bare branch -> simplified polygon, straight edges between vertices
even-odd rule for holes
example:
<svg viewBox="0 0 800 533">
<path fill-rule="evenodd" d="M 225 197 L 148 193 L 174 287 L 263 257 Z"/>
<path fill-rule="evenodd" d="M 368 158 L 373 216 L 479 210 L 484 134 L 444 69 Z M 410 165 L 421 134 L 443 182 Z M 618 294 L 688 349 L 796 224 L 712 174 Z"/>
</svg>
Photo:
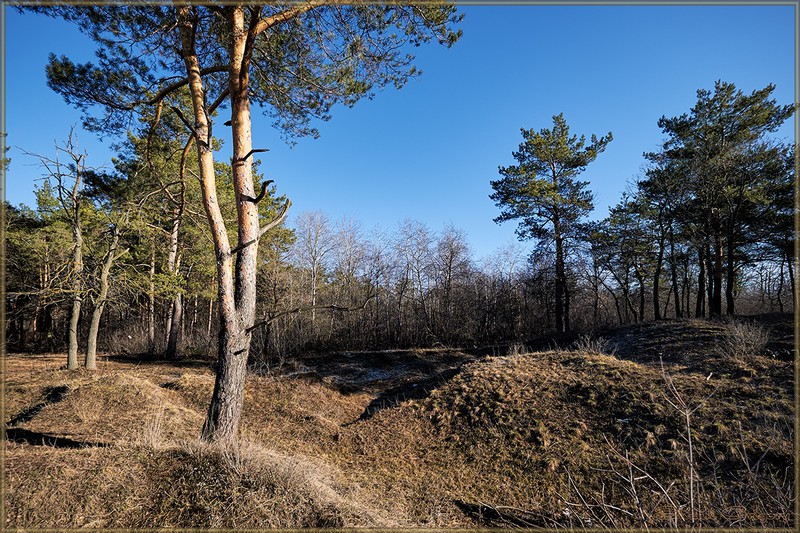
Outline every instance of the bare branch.
<svg viewBox="0 0 800 533">
<path fill-rule="evenodd" d="M 253 203 L 259 203 L 263 198 L 269 185 L 269 184 L 273 183 L 273 180 L 266 180 L 262 182 L 260 191 L 258 195 L 254 198 L 248 196 L 244 196 L 244 199 Z"/>
<path fill-rule="evenodd" d="M 268 325 L 278 319 L 284 316 L 301 312 L 305 312 L 313 310 L 326 310 L 348 312 L 363 310 L 372 299 L 376 297 L 376 293 L 371 293 L 361 305 L 353 307 L 347 307 L 335 304 L 321 305 L 314 305 L 300 306 L 279 312 L 255 324 L 246 330 L 246 333 L 250 333 L 257 328 Z"/>
<path fill-rule="evenodd" d="M 169 94 L 189 83 L 189 78 L 184 78 L 161 89 L 150 99 L 141 103 L 148 105 L 152 105 L 158 103 Z M 200 75 L 202 76 L 213 73 L 227 72 L 228 68 L 224 65 L 219 65 L 206 68 L 200 70 Z M 129 107 L 133 108 L 136 104 L 134 104 Z"/>
<path fill-rule="evenodd" d="M 265 148 L 261 149 L 253 149 L 244 156 L 238 160 L 238 162 L 242 162 L 246 161 L 249 157 L 255 153 L 263 153 L 269 151 L 269 149 Z"/>
<path fill-rule="evenodd" d="M 184 116 L 180 109 L 175 106 L 171 106 L 171 108 L 176 114 L 183 123 L 189 130 L 193 137 L 197 137 L 196 129 L 192 126 Z"/>
</svg>

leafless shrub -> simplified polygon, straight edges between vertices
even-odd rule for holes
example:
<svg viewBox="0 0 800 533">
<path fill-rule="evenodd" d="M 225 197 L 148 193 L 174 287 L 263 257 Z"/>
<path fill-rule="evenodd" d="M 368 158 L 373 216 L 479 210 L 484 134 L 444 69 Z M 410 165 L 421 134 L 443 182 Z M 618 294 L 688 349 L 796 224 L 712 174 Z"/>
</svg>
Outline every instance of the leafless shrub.
<svg viewBox="0 0 800 533">
<path fill-rule="evenodd" d="M 517 342 L 510 344 L 508 351 L 508 355 L 513 356 L 521 355 L 531 352 L 524 344 Z"/>
<path fill-rule="evenodd" d="M 573 344 L 572 348 L 576 351 L 598 355 L 616 355 L 616 345 L 610 341 L 602 337 L 594 337 L 584 334 L 579 337 Z"/>
<path fill-rule="evenodd" d="M 732 321 L 726 324 L 722 340 L 718 347 L 721 356 L 745 361 L 759 355 L 763 355 L 770 338 L 770 333 L 768 329 L 758 324 L 739 321 Z"/>
</svg>

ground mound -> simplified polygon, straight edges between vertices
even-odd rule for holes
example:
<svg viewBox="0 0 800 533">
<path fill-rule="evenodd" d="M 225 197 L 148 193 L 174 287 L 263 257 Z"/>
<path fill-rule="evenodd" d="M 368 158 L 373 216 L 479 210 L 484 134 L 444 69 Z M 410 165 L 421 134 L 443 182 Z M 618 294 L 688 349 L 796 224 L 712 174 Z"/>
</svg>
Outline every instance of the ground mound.
<svg viewBox="0 0 800 533">
<path fill-rule="evenodd" d="M 11 524 L 33 524 L 45 528 L 101 527 L 108 528 L 197 528 L 344 527 L 376 525 L 372 510 L 349 503 L 342 491 L 319 466 L 277 454 L 252 444 L 223 449 L 194 442 L 160 447 L 130 445 L 72 450 L 68 455 L 60 449 L 49 449 L 34 455 L 27 454 L 24 465 L 17 461 L 25 450 L 16 449 L 7 454 L 6 493 L 7 521 Z M 42 483 L 47 483 L 48 490 L 42 490 Z"/>
<path fill-rule="evenodd" d="M 681 372 L 679 367 L 645 365 L 606 355 L 575 352 L 549 352 L 496 358 L 468 365 L 458 376 L 421 403 L 421 411 L 431 418 L 441 439 L 462 455 L 464 462 L 478 464 L 482 482 L 464 493 L 462 506 L 488 525 L 509 525 L 589 527 L 676 527 L 694 524 L 709 527 L 742 524 L 757 527 L 791 524 L 792 470 L 792 404 L 786 391 L 777 387 Z"/>
</svg>

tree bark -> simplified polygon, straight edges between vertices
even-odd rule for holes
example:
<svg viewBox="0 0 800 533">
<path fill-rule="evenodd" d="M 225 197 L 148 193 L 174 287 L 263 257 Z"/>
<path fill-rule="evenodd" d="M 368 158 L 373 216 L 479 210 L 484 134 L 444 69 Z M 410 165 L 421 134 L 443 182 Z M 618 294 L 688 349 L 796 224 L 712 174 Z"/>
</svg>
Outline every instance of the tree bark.
<svg viewBox="0 0 800 533">
<path fill-rule="evenodd" d="M 677 268 L 674 245 L 674 239 L 672 235 L 670 235 L 670 271 L 673 293 L 674 297 L 675 315 L 676 318 L 682 318 L 681 299 L 680 288 L 678 282 Z"/>
<path fill-rule="evenodd" d="M 792 312 L 796 311 L 797 305 L 797 298 L 798 296 L 795 290 L 795 283 L 793 263 L 794 263 L 795 259 L 791 252 L 786 255 L 788 275 L 789 276 L 790 288 L 792 296 Z"/>
<path fill-rule="evenodd" d="M 154 239 L 151 250 L 149 278 L 148 303 L 148 354 L 152 355 L 155 350 L 155 254 L 155 236 Z"/>
<path fill-rule="evenodd" d="M 779 279 L 777 291 L 777 300 L 779 308 L 779 312 L 782 314 L 784 312 L 784 308 L 782 298 L 785 274 L 784 276 L 784 260 L 782 259 L 780 264 L 779 271 Z"/>
<path fill-rule="evenodd" d="M 80 207 L 81 208 L 79 193 L 81 180 L 80 172 L 76 172 L 71 197 L 72 202 L 70 215 L 72 227 L 72 308 L 69 319 L 69 347 L 67 351 L 67 369 L 72 370 L 78 369 L 78 326 L 81 314 L 81 306 L 83 302 L 83 231 L 81 225 Z"/>
<path fill-rule="evenodd" d="M 237 245 L 235 267 L 223 219 L 217 202 L 209 117 L 204 104 L 204 92 L 194 40 L 195 22 L 191 6 L 180 6 L 178 10 L 184 60 L 187 70 L 195 118 L 194 127 L 197 141 L 201 183 L 204 204 L 211 228 L 217 256 L 218 293 L 220 325 L 218 340 L 218 367 L 214 390 L 202 432 L 203 440 L 215 442 L 231 442 L 236 439 L 243 404 L 245 374 L 251 336 L 250 329 L 255 319 L 256 281 L 256 260 L 260 228 L 253 184 L 250 109 L 248 90 L 249 57 L 255 37 L 253 20 L 249 31 L 245 28 L 243 7 L 239 6 L 227 7 L 224 11 L 228 27 L 230 60 L 228 93 L 230 97 L 233 162 L 232 167 L 234 192 L 236 201 L 239 247 Z"/>
<path fill-rule="evenodd" d="M 556 334 L 566 333 L 564 316 L 565 312 L 564 306 L 565 275 L 563 241 L 558 223 L 558 217 L 554 215 L 554 226 L 556 253 L 556 262 L 555 267 L 556 271 L 555 288 L 555 318 Z"/>
<path fill-rule="evenodd" d="M 700 245 L 698 248 L 698 262 L 699 266 L 698 281 L 698 287 L 695 311 L 695 318 L 700 318 L 705 315 L 706 275 L 705 269 L 706 261 L 704 255 L 704 246 Z"/>
<path fill-rule="evenodd" d="M 657 259 L 654 274 L 652 291 L 654 315 L 654 320 L 659 320 L 662 318 L 661 313 L 659 299 L 660 279 L 663 266 L 664 252 L 663 239 L 659 239 Z"/>
<path fill-rule="evenodd" d="M 721 230 L 718 223 L 714 225 L 713 258 L 714 263 L 713 268 L 713 285 L 711 298 L 710 313 L 711 316 L 721 316 L 722 312 L 722 301 L 721 296 L 722 292 L 723 262 L 723 248 L 722 243 Z"/>
<path fill-rule="evenodd" d="M 69 335 L 68 356 L 67 369 L 78 369 L 78 329 L 82 304 L 83 274 L 84 270 L 83 261 L 83 238 L 79 214 L 79 207 L 76 205 L 74 215 L 72 232 L 73 236 L 73 252 L 72 265 L 73 277 L 72 288 L 73 292 L 69 326 Z"/>
<path fill-rule="evenodd" d="M 100 280 L 100 285 L 98 295 L 94 302 L 94 307 L 91 319 L 87 343 L 87 350 L 85 360 L 85 367 L 90 370 L 96 369 L 96 351 L 100 322 L 104 308 L 106 303 L 109 284 L 109 274 L 114 262 L 118 257 L 116 253 L 119 241 L 119 229 L 115 226 L 112 231 L 113 231 L 112 241 L 102 266 Z"/>
<path fill-rule="evenodd" d="M 178 345 L 180 341 L 183 321 L 183 301 L 182 294 L 178 293 L 175 297 L 172 303 L 172 308 L 169 333 L 166 353 L 166 357 L 171 358 L 177 357 L 178 353 Z"/>
<path fill-rule="evenodd" d="M 728 232 L 727 247 L 726 280 L 726 287 L 725 291 L 726 301 L 726 314 L 732 317 L 735 313 L 734 291 L 736 279 L 735 264 L 735 245 L 733 231 L 731 230 Z M 721 310 L 721 302 L 720 304 L 720 312 Z"/>
</svg>

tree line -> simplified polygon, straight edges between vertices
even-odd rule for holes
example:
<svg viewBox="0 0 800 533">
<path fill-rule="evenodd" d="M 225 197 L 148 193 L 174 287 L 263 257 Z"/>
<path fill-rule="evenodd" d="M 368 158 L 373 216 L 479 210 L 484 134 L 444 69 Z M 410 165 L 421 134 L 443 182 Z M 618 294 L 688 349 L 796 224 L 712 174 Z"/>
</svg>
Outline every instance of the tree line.
<svg viewBox="0 0 800 533">
<path fill-rule="evenodd" d="M 331 220 L 324 212 L 305 212 L 271 232 L 259 246 L 256 317 L 252 332 L 250 364 L 272 365 L 286 356 L 309 350 L 358 350 L 430 346 L 484 346 L 667 317 L 712 317 L 736 312 L 785 311 L 793 310 L 793 147 L 765 137 L 790 115 L 791 108 L 769 101 L 772 86 L 745 96 L 731 84 L 719 82 L 713 91 L 698 92 L 698 105 L 683 117 L 659 120 L 667 136 L 661 151 L 645 154 L 646 168 L 604 220 L 588 220 L 594 204 L 589 183 L 574 179 L 612 140 L 611 134 L 590 141 L 571 135 L 563 115 L 555 115 L 553 129 L 524 130 L 516 167 L 501 167 L 492 197 L 502 208 L 498 221 L 520 219 L 519 237 L 537 241 L 532 253 L 511 245 L 482 260 L 476 258 L 463 231 L 451 225 L 437 231 L 416 220 L 403 220 L 392 230 L 366 230 L 354 219 Z M 7 215 L 8 279 L 7 339 L 15 348 L 67 349 L 74 365 L 78 337 L 87 339 L 87 359 L 95 357 L 100 322 L 105 307 L 103 346 L 132 353 L 207 353 L 217 330 L 218 301 L 214 290 L 215 267 L 209 231 L 201 214 L 195 211 L 200 193 L 176 123 L 146 138 L 128 137 L 112 172 L 89 168 L 71 139 L 56 151 L 61 157 L 41 158 L 44 171 L 35 209 L 8 207 Z M 728 135 L 726 153 L 696 144 L 700 127 Z M 263 215 L 270 220 L 286 201 L 271 187 L 264 192 Z M 92 317 L 79 333 L 75 309 L 86 301 Z M 694 116 L 708 108 L 717 109 L 716 120 L 737 120 L 733 126 Z M 225 218 L 234 220 L 233 197 L 219 197 Z M 230 166 L 219 163 L 217 173 L 229 180 Z M 764 122 L 748 121 L 749 112 L 758 112 Z M 751 132 L 731 132 L 750 123 Z"/>
</svg>

